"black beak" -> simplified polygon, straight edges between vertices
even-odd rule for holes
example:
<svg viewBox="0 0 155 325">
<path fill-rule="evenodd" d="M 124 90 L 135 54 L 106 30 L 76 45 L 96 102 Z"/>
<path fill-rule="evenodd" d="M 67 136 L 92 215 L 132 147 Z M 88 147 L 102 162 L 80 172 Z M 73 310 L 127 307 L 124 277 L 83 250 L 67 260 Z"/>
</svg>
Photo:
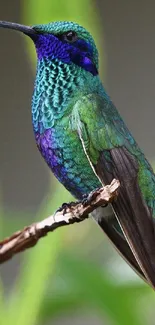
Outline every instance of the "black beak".
<svg viewBox="0 0 155 325">
<path fill-rule="evenodd" d="M 0 21 L 0 27 L 5 28 L 16 30 L 21 32 L 33 38 L 37 33 L 32 27 L 19 24 L 5 21 Z"/>
</svg>

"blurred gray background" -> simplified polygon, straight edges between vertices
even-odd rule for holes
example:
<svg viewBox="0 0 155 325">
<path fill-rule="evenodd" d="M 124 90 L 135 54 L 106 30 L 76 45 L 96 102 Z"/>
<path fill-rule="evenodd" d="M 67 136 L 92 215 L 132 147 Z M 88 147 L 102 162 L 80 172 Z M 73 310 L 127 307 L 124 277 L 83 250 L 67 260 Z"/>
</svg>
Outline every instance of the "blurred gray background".
<svg viewBox="0 0 155 325">
<path fill-rule="evenodd" d="M 138 0 L 123 1 L 125 0 L 96 0 L 101 12 L 101 20 L 103 29 L 104 41 L 104 45 L 106 52 L 106 87 L 109 93 L 134 135 L 136 139 L 150 160 L 154 158 L 155 122 L 155 23 L 154 14 L 155 2 L 151 1 Z M 48 169 L 39 154 L 36 147 L 31 126 L 31 99 L 35 74 L 35 68 L 33 69 L 27 55 L 23 37 L 17 33 L 5 30 L 0 30 L 0 110 L 1 114 L 0 123 L 0 146 L 1 150 L 0 163 L 0 167 L 2 190 L 2 197 L 6 207 L 16 210 L 24 209 L 31 212 L 35 210 L 45 193 L 49 185 L 49 176 Z M 20 22 L 20 0 L 14 0 L 14 5 L 10 7 L 11 0 L 0 1 L 0 19 Z"/>
</svg>

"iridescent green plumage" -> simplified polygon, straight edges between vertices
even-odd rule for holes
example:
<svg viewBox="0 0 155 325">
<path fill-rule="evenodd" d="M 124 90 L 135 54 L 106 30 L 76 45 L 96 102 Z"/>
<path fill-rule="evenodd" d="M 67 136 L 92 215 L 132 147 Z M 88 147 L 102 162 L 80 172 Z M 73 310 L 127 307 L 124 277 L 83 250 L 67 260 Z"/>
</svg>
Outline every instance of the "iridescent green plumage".
<svg viewBox="0 0 155 325">
<path fill-rule="evenodd" d="M 118 199 L 107 208 L 100 207 L 93 212 L 93 216 L 120 253 L 133 268 L 147 281 L 155 288 L 155 232 L 154 228 L 155 206 L 155 176 L 151 167 L 132 136 L 109 97 L 106 93 L 98 75 L 98 52 L 93 38 L 84 28 L 73 22 L 59 22 L 34 26 L 32 28 L 0 21 L 0 26 L 19 30 L 30 36 L 35 45 L 38 58 L 36 79 L 32 103 L 32 118 L 36 141 L 40 152 L 55 175 L 64 186 L 78 199 L 83 199 L 83 194 L 87 194 L 96 188 L 111 182 L 113 178 L 118 178 L 121 184 Z"/>
<path fill-rule="evenodd" d="M 91 94 L 82 98 L 76 103 L 75 115 L 76 116 L 73 120 L 77 126 L 77 131 L 83 145 L 84 150 L 92 168 L 99 178 L 103 185 L 111 182 L 113 178 L 119 179 L 121 183 L 121 187 L 117 201 L 112 204 L 117 219 L 121 226 L 124 233 L 128 240 L 129 245 L 141 268 L 146 277 L 150 282 L 154 283 L 155 257 L 155 247 L 154 245 L 155 235 L 153 218 L 155 217 L 155 177 L 152 168 L 141 151 L 110 99 L 108 99 L 101 95 Z M 118 230 L 118 227 L 111 220 L 111 226 Z"/>
<path fill-rule="evenodd" d="M 111 163 L 110 158 L 110 149 L 116 148 L 125 147 L 136 160 L 138 166 L 137 179 L 143 198 L 146 202 L 148 206 L 152 211 L 153 217 L 155 217 L 155 177 L 153 170 L 151 166 L 148 162 L 129 131 L 118 112 L 113 104 L 110 99 L 106 99 L 105 97 L 94 94 L 91 94 L 80 99 L 76 104 L 73 110 L 73 121 L 76 120 L 75 124 L 78 125 L 78 131 L 84 143 L 85 148 L 88 156 L 93 165 L 96 166 L 101 152 L 105 151 L 105 160 L 107 161 L 107 165 Z M 76 117 L 74 119 L 74 113 Z"/>
</svg>

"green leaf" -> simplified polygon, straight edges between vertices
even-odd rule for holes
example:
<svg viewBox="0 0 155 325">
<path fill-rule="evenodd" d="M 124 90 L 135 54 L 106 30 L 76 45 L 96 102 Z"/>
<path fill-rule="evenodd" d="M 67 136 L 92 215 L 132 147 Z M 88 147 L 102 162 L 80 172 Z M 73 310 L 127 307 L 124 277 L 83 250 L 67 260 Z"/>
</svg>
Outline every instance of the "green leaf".
<svg viewBox="0 0 155 325">
<path fill-rule="evenodd" d="M 44 324 L 52 319 L 61 315 L 64 315 L 70 313 L 75 313 L 80 307 L 81 312 L 83 311 L 88 304 L 86 300 L 85 302 L 80 295 L 82 294 L 74 291 L 69 294 L 65 294 L 59 293 L 59 296 L 56 296 L 53 300 L 53 294 L 52 294 L 48 296 L 47 294 L 42 305 L 40 312 L 40 317 L 39 317 L 41 325 L 42 324 Z"/>
<path fill-rule="evenodd" d="M 4 294 L 3 284 L 0 278 L 0 324 L 4 324 L 5 319 L 6 307 L 5 309 Z"/>
<path fill-rule="evenodd" d="M 47 281 L 50 274 L 51 278 L 51 286 L 57 260 L 57 257 L 63 248 L 63 241 L 64 231 L 63 229 L 51 234 L 46 238 L 42 239 L 39 244 L 28 252 L 24 253 L 24 258 L 22 264 L 21 273 L 13 289 L 12 296 L 10 302 L 10 310 L 6 324 L 11 324 L 12 319 L 16 320 L 16 325 L 30 325 L 37 324 L 38 322 L 39 311 L 44 300 L 44 296 L 47 288 Z M 69 199 L 69 195 L 67 191 L 63 190 L 60 195 L 59 186 L 56 190 L 56 184 L 55 186 L 55 193 L 52 199 L 46 197 L 46 201 L 38 214 L 36 219 L 38 220 L 46 217 L 53 212 L 61 205 L 61 200 L 64 199 L 65 201 Z"/>
<path fill-rule="evenodd" d="M 74 288 L 75 292 L 81 290 L 81 294 L 82 300 L 84 299 L 89 302 L 90 306 L 95 306 L 98 311 L 103 315 L 107 314 L 114 324 L 119 325 L 140 325 L 144 324 L 140 320 L 135 307 L 135 299 L 136 291 L 133 286 L 132 295 L 130 291 L 123 291 L 122 295 L 122 286 L 117 285 L 109 278 L 108 274 L 104 271 L 99 270 L 96 266 L 88 261 L 80 260 L 73 256 L 65 255 L 62 260 L 63 262 L 62 267 L 64 275 L 66 270 L 67 275 L 74 281 Z"/>
</svg>

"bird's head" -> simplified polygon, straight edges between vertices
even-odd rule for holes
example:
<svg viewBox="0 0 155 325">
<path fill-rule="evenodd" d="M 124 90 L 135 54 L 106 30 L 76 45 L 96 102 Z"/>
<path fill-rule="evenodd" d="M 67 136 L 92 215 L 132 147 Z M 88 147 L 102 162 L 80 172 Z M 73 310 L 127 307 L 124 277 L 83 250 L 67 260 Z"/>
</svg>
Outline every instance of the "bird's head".
<svg viewBox="0 0 155 325">
<path fill-rule="evenodd" d="M 49 60 L 57 59 L 60 61 L 69 65 L 74 64 L 89 72 L 93 75 L 98 75 L 98 52 L 94 41 L 92 37 L 88 31 L 84 28 L 76 23 L 64 21 L 49 23 L 50 24 L 35 25 L 30 27 L 18 24 L 0 21 L 0 27 L 3 27 L 17 30 L 22 32 L 30 37 L 33 41 L 35 45 L 37 53 L 38 60 L 50 59 Z"/>
</svg>

